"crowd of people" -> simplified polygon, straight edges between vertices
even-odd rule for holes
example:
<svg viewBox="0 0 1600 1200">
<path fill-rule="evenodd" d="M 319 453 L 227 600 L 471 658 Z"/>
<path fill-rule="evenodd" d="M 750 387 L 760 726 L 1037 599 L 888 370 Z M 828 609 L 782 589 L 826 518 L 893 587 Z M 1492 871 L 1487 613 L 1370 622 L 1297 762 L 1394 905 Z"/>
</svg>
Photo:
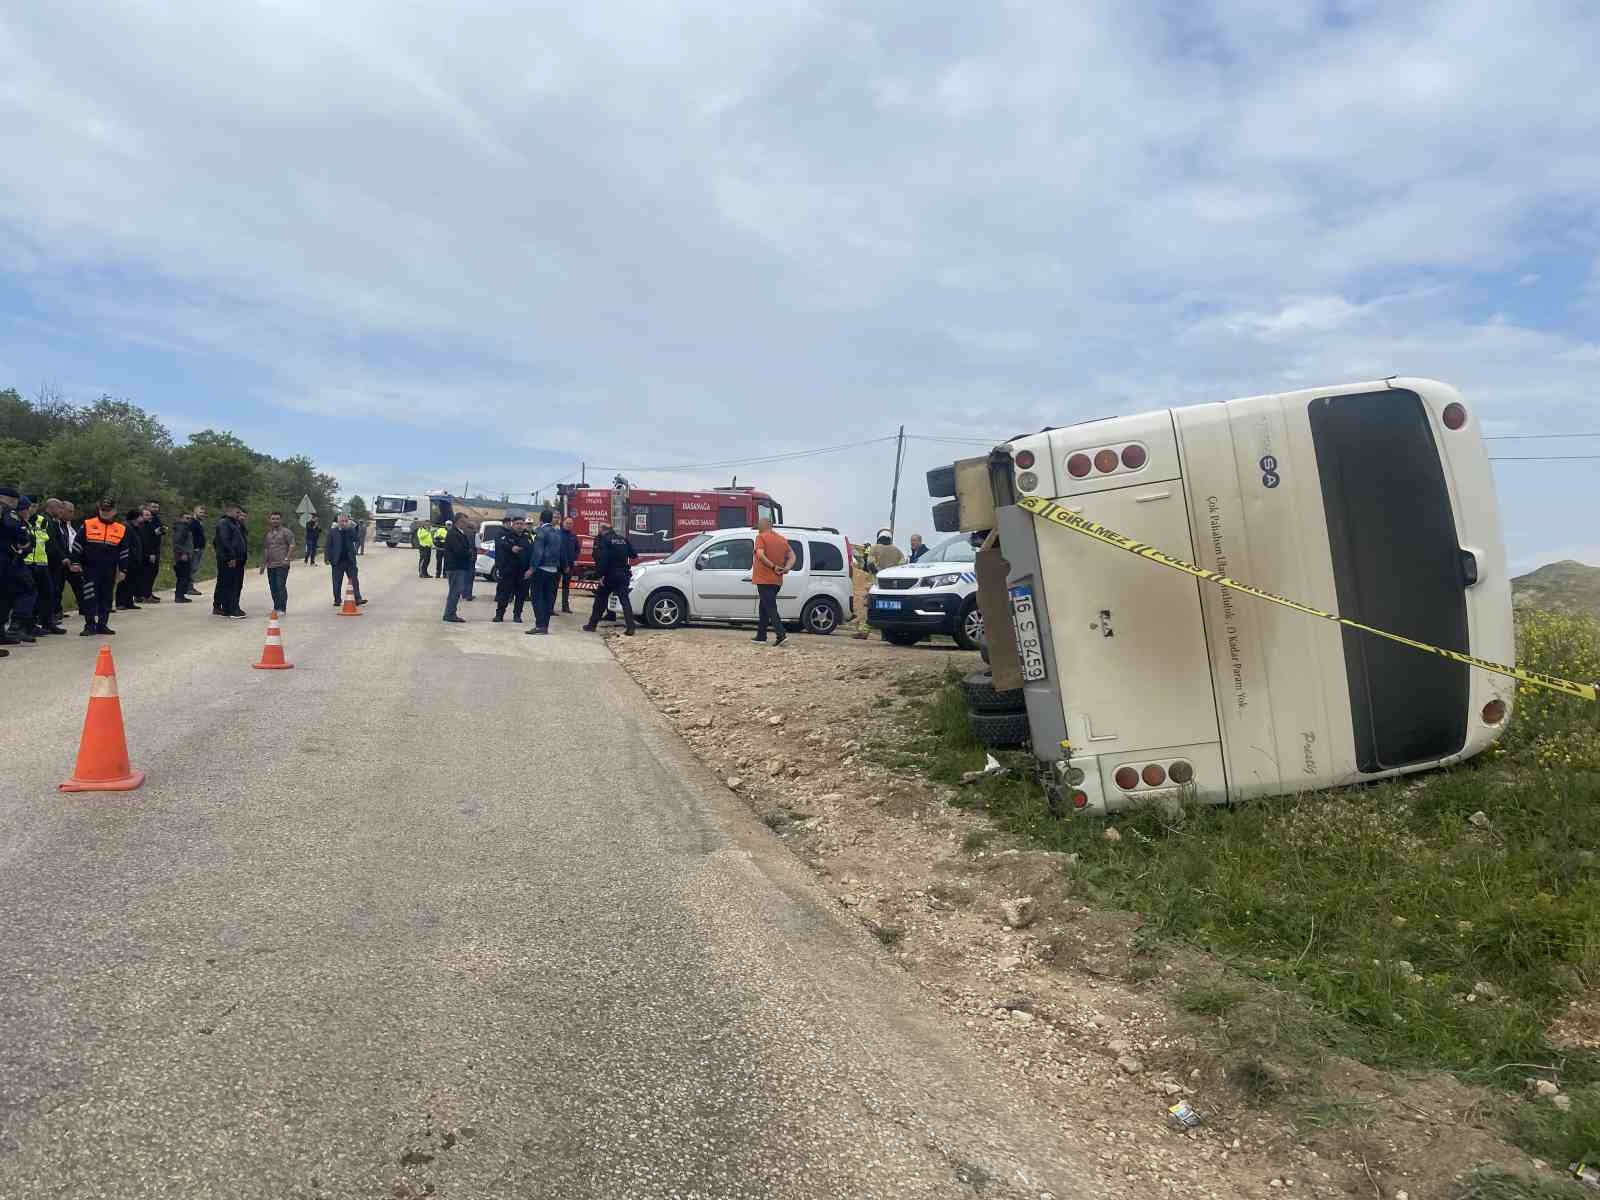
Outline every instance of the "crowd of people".
<svg viewBox="0 0 1600 1200">
<path fill-rule="evenodd" d="M 69 588 L 84 623 L 79 636 L 111 636 L 110 613 L 133 612 L 162 601 L 155 587 L 169 535 L 174 576 L 172 603 L 188 604 L 203 593 L 195 586 L 204 557 L 209 551 L 215 564 L 212 615 L 235 620 L 248 617 L 241 607 L 245 577 L 252 555 L 244 507 L 231 502 L 208 532 L 206 506 L 197 505 L 179 515 L 170 528 L 164 521 L 159 501 L 150 501 L 120 513 L 114 499 L 101 499 L 91 515 L 80 519 L 73 503 L 52 498 L 40 502 L 13 487 L 0 485 L 0 657 L 8 657 L 11 647 L 34 645 L 47 636 L 67 634 L 64 601 Z M 258 560 L 258 574 L 266 577 L 271 604 L 280 614 L 288 610 L 288 573 L 298 550 L 292 529 L 277 511 L 270 513 Z M 356 558 L 364 549 L 364 527 L 342 513 L 327 537 L 325 560 L 330 567 L 334 604 L 341 604 L 344 583 L 349 582 L 358 604 L 362 604 Z M 314 563 L 321 532 L 308 521 L 304 562 Z"/>
<path fill-rule="evenodd" d="M 572 518 L 559 519 L 552 510 L 543 510 L 532 532 L 527 515 L 510 515 L 495 538 L 496 587 L 494 623 L 504 623 L 508 609 L 513 623 L 523 623 L 524 609 L 531 607 L 534 625 L 526 635 L 547 635 L 555 613 L 571 614 L 570 597 L 572 577 L 579 557 L 580 543 Z M 431 560 L 435 578 L 447 578 L 448 587 L 442 620 L 448 623 L 466 623 L 459 613 L 459 603 L 473 600 L 477 553 L 477 527 L 467 514 L 458 514 L 448 525 L 420 522 L 413 536 L 419 555 L 418 578 L 428 578 Z M 601 619 L 610 619 L 609 602 L 616 595 L 623 613 L 626 634 L 631 636 L 637 626 L 630 602 L 631 565 L 640 555 L 621 532 L 604 523 L 595 538 L 594 557 L 599 586 L 585 631 L 594 631 Z"/>
</svg>

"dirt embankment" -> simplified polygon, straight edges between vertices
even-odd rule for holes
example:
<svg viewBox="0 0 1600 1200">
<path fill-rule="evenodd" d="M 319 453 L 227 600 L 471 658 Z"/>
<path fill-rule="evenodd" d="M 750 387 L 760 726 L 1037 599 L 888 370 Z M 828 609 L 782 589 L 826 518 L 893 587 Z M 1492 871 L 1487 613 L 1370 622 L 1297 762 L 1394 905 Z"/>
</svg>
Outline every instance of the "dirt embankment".
<svg viewBox="0 0 1600 1200">
<path fill-rule="evenodd" d="M 1497 1097 L 1441 1073 L 1391 1075 L 1292 1044 L 1296 1001 L 1229 976 L 1223 964 L 1143 936 L 1138 915 L 1094 910 L 1078 884 L 1073 858 L 1008 840 L 983 815 L 959 807 L 960 793 L 896 763 L 917 713 L 946 669 L 979 670 L 978 657 L 943 646 L 890 647 L 875 639 L 794 636 L 781 648 L 751 644 L 748 631 L 691 629 L 610 641 L 613 651 L 710 767 L 818 874 L 840 905 L 860 919 L 941 1007 L 1062 1123 L 1082 1130 L 1082 1175 L 1093 1194 L 1108 1197 L 1376 1197 L 1380 1200 L 1450 1200 L 1545 1195 L 1506 1181 L 1507 1191 L 1477 1191 L 1474 1171 L 1553 1172 L 1502 1140 Z M 1168 1123 L 1168 1107 L 1184 1099 L 1203 1116 L 1200 1127 L 1181 1133 Z M 1207 989 L 1237 994 L 1224 1013 L 1206 1012 Z"/>
</svg>

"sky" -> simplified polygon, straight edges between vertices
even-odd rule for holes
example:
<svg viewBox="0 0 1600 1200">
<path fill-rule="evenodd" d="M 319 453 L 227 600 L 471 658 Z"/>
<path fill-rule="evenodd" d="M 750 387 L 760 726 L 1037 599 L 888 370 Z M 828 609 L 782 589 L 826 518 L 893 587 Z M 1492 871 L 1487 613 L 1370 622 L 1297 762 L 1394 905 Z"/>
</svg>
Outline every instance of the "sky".
<svg viewBox="0 0 1600 1200">
<path fill-rule="evenodd" d="M 212 426 L 278 455 L 306 453 L 352 492 L 458 489 L 529 492 L 588 466 L 591 481 L 622 468 L 641 487 L 755 483 L 781 499 L 790 520 L 864 534 L 888 522 L 895 432 L 909 432 L 898 533 L 932 532 L 922 473 L 1004 436 L 1092 417 L 1401 374 L 1437 377 L 1462 388 L 1487 433 L 1597 436 L 1490 442 L 1492 456 L 1600 454 L 1600 8 L 1587 2 L 1424 2 L 795 0 L 506 5 L 498 0 L 77 1 L 0 9 L 0 385 L 87 401 L 111 393 L 159 413 L 178 437 Z M 1500 462 L 1494 466 L 1513 568 L 1569 557 L 1600 563 L 1592 460 Z M 849 449 L 786 461 L 663 471 L 842 445 Z"/>
</svg>

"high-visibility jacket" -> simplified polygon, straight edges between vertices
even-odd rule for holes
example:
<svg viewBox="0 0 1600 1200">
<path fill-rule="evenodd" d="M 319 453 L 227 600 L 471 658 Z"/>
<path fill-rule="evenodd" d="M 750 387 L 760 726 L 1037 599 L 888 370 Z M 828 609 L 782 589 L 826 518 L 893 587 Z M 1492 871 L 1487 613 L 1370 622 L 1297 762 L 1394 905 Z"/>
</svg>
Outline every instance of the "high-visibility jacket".
<svg viewBox="0 0 1600 1200">
<path fill-rule="evenodd" d="M 84 520 L 81 529 L 81 536 L 76 540 L 74 560 L 85 566 L 123 566 L 128 553 L 126 541 L 127 527 L 120 521 L 104 522 L 97 515 Z"/>
<path fill-rule="evenodd" d="M 47 531 L 46 520 L 43 514 L 36 514 L 32 521 L 31 525 L 34 541 L 32 548 L 23 561 L 30 565 L 46 565 L 48 560 L 47 555 Z"/>
<path fill-rule="evenodd" d="M 416 531 L 416 537 L 419 548 L 431 549 L 434 544 L 434 535 L 431 529 L 423 527 L 418 527 Z"/>
</svg>

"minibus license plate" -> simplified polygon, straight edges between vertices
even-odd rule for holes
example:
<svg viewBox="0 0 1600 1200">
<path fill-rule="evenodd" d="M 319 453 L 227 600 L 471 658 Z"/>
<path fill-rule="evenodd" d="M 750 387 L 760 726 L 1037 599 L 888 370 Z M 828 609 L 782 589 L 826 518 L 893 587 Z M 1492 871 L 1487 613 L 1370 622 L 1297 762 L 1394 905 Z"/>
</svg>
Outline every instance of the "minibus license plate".
<svg viewBox="0 0 1600 1200">
<path fill-rule="evenodd" d="M 899 610 L 902 603 L 898 600 L 876 599 L 874 602 L 876 608 L 883 610 Z"/>
<path fill-rule="evenodd" d="M 1041 632 L 1037 617 L 1031 585 L 1019 585 L 1009 588 L 1015 635 L 1024 681 L 1039 681 L 1047 678 L 1045 661 L 1042 650 Z"/>
</svg>

